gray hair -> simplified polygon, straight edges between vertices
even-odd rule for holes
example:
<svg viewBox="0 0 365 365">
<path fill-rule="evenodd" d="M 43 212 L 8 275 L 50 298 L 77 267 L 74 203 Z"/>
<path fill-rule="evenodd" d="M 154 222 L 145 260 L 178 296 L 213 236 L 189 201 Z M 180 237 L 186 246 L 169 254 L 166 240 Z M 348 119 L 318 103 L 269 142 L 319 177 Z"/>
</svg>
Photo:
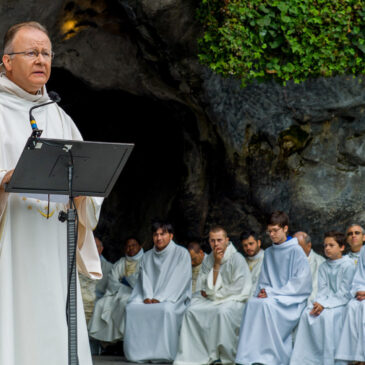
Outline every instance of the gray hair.
<svg viewBox="0 0 365 365">
<path fill-rule="evenodd" d="M 311 239 L 310 235 L 304 232 L 304 239 L 306 244 L 307 244 L 311 243 Z"/>
<path fill-rule="evenodd" d="M 303 237 L 305 244 L 307 244 L 311 243 L 311 239 L 310 235 L 303 231 L 299 231 L 295 233 L 294 236 L 297 235 L 301 235 Z"/>
<path fill-rule="evenodd" d="M 363 235 L 365 232 L 364 233 L 364 229 L 360 224 L 354 223 L 351 224 L 347 227 L 346 232 L 351 228 L 355 226 L 361 227 L 360 228 L 362 232 Z"/>
<path fill-rule="evenodd" d="M 39 30 L 46 34 L 49 39 L 49 34 L 47 30 L 44 26 L 37 22 L 33 21 L 28 21 L 30 22 L 25 22 L 16 24 L 10 27 L 6 33 L 4 37 L 3 46 L 3 54 L 7 54 L 12 52 L 13 51 L 12 47 L 12 43 L 15 36 L 20 29 L 25 27 L 32 28 Z"/>
</svg>

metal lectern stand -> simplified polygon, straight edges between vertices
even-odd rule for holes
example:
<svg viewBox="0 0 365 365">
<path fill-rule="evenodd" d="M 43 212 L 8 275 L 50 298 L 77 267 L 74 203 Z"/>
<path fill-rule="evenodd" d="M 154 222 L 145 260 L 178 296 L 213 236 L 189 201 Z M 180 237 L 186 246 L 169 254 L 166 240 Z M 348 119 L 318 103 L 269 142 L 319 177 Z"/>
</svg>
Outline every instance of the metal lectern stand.
<svg viewBox="0 0 365 365">
<path fill-rule="evenodd" d="M 111 191 L 123 168 L 133 148 L 134 144 L 107 143 L 49 139 L 32 136 L 28 140 L 9 183 L 6 187 L 6 192 L 21 193 L 68 195 L 69 201 L 67 212 L 61 212 L 59 217 L 60 221 L 67 221 L 67 255 L 68 275 L 67 279 L 68 291 L 66 307 L 66 312 L 68 327 L 68 353 L 69 365 L 78 365 L 77 326 L 76 250 L 77 242 L 77 212 L 74 203 L 74 197 L 83 196 L 107 197 Z"/>
</svg>

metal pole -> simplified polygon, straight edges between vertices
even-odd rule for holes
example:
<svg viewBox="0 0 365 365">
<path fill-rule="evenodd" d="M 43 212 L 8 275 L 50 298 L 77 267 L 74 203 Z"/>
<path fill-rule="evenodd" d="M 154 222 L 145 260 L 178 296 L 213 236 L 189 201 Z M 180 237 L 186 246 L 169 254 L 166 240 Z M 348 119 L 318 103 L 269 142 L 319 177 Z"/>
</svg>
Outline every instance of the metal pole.
<svg viewBox="0 0 365 365">
<path fill-rule="evenodd" d="M 68 247 L 67 251 L 68 271 L 68 289 L 69 289 L 67 305 L 68 339 L 68 351 L 69 365 L 79 365 L 78 358 L 77 329 L 77 293 L 76 270 L 76 213 L 75 209 L 69 209 L 67 213 L 67 237 Z"/>
</svg>

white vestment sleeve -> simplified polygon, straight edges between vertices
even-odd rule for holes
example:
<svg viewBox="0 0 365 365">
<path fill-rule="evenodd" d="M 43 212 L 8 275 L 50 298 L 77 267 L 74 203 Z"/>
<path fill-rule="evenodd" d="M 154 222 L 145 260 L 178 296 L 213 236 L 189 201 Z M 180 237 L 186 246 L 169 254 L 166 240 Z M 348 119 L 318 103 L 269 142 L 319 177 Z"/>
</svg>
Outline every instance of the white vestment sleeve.
<svg viewBox="0 0 365 365">
<path fill-rule="evenodd" d="M 275 289 L 270 287 L 265 287 L 266 292 L 268 296 L 275 296 L 280 302 L 280 297 L 285 298 L 290 298 L 291 303 L 296 302 L 295 298 L 297 293 L 299 294 L 298 302 L 303 302 L 302 296 L 303 292 L 309 295 L 307 288 L 308 288 L 307 282 L 303 279 L 311 275 L 309 267 L 309 263 L 308 265 L 304 265 L 298 266 L 297 271 L 294 277 L 289 280 L 285 285 L 280 288 Z"/>
<path fill-rule="evenodd" d="M 231 267 L 230 280 L 224 281 L 221 274 L 219 273 L 216 284 L 217 285 L 213 286 L 213 270 L 209 273 L 207 281 L 207 286 L 210 294 L 212 290 L 214 294 L 214 300 L 220 300 L 230 298 L 241 301 L 243 301 L 249 298 L 251 292 L 252 284 L 251 275 L 247 264 L 245 260 L 241 255 L 237 253 L 232 255 L 232 259 L 230 263 Z"/>
<path fill-rule="evenodd" d="M 120 282 L 120 278 L 124 275 L 125 269 L 125 258 L 122 258 L 116 262 L 113 266 L 108 275 L 108 278 L 107 291 L 112 294 L 116 293 L 123 284 Z"/>
<path fill-rule="evenodd" d="M 351 293 L 354 298 L 356 294 L 359 291 L 365 291 L 365 247 L 364 245 L 361 249 L 360 258 L 358 263 L 356 266 L 356 271 L 353 280 L 351 289 Z"/>
<path fill-rule="evenodd" d="M 78 230 L 78 239 L 77 262 L 79 271 L 85 275 L 93 279 L 100 279 L 102 275 L 100 260 L 92 230 L 96 227 L 100 212 L 101 206 L 103 199 L 87 197 L 88 198 L 82 200 L 81 203 L 77 204 L 78 217 L 79 221 Z"/>
<path fill-rule="evenodd" d="M 0 190 L 0 221 L 1 221 L 3 214 L 5 210 L 9 193 L 7 193 L 3 190 Z M 0 168 L 0 183 L 1 183 L 4 177 L 7 172 L 6 170 L 1 170 Z M 1 227 L 0 229 L 0 238 L 1 236 Z"/>
<path fill-rule="evenodd" d="M 352 282 L 355 270 L 355 265 L 349 265 L 345 267 L 343 273 L 343 277 L 339 287 L 335 293 L 330 288 L 330 284 L 327 279 L 326 270 L 326 263 L 320 265 L 318 277 L 318 294 L 315 300 L 325 308 L 333 308 L 346 305 L 352 297 L 350 292 L 351 282 Z"/>
</svg>

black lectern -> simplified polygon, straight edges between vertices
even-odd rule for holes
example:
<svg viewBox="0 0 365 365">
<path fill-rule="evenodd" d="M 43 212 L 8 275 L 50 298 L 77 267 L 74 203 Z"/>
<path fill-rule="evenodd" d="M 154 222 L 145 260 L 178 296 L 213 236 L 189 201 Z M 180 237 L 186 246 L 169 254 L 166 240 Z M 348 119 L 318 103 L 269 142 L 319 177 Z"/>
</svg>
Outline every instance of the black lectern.
<svg viewBox="0 0 365 365">
<path fill-rule="evenodd" d="M 68 327 L 69 365 L 78 365 L 77 332 L 77 301 L 76 278 L 77 212 L 74 203 L 74 197 L 83 196 L 107 197 L 111 191 L 123 168 L 133 148 L 134 144 L 107 143 L 52 139 L 30 137 L 27 142 L 9 183 L 6 187 L 6 192 L 22 193 L 68 195 L 69 199 L 69 206 L 67 212 L 61 212 L 59 219 L 63 221 L 67 220 L 67 238 L 68 290 L 66 310 Z"/>
</svg>

